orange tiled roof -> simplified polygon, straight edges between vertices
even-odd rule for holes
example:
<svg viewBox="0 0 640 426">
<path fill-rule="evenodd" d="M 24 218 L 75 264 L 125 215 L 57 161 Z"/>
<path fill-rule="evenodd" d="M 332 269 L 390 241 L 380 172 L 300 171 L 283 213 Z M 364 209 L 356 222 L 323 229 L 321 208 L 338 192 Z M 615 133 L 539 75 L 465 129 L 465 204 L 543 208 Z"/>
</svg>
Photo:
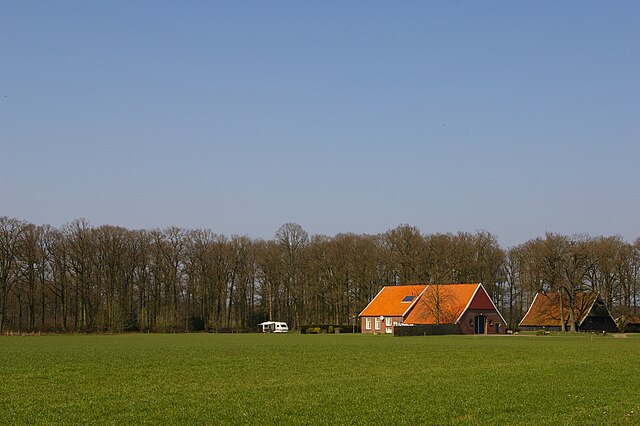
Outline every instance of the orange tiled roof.
<svg viewBox="0 0 640 426">
<path fill-rule="evenodd" d="M 629 316 L 631 317 L 627 317 L 626 320 L 627 324 L 640 324 L 640 316 Z"/>
<path fill-rule="evenodd" d="M 535 297 L 529 310 L 519 324 L 520 326 L 557 327 L 561 327 L 560 300 L 560 292 L 552 292 L 550 293 L 538 293 Z M 576 324 L 580 323 L 587 314 L 597 297 L 595 293 L 578 292 L 575 297 L 574 308 L 574 316 Z M 568 300 L 563 293 L 563 315 L 565 323 L 568 324 L 569 320 L 569 313 Z"/>
<path fill-rule="evenodd" d="M 360 314 L 361 317 L 366 316 L 403 316 L 408 309 L 416 300 L 422 291 L 425 289 L 426 285 L 406 285 L 404 286 L 385 286 L 371 302 L 365 308 Z M 414 296 L 413 300 L 406 302 L 401 301 L 407 296 Z"/>
<path fill-rule="evenodd" d="M 480 284 L 443 284 L 441 285 L 429 285 L 424 292 L 412 310 L 404 321 L 405 324 L 454 324 L 467 307 Z"/>
</svg>

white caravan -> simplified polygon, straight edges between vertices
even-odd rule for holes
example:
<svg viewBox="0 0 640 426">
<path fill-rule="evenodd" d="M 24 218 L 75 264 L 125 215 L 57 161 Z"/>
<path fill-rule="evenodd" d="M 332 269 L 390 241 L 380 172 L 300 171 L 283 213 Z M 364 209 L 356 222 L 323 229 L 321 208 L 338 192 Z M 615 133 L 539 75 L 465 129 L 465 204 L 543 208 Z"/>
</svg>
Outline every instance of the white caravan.
<svg viewBox="0 0 640 426">
<path fill-rule="evenodd" d="M 259 330 L 263 333 L 287 333 L 289 330 L 287 324 L 284 322 L 278 322 L 269 321 L 258 324 Z"/>
</svg>

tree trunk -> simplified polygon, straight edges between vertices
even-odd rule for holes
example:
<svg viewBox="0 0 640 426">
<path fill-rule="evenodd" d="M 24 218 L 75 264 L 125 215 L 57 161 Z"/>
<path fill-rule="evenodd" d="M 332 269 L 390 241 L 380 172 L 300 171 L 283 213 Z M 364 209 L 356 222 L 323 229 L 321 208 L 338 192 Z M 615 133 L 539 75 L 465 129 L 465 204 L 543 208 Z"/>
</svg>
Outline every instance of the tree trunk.
<svg viewBox="0 0 640 426">
<path fill-rule="evenodd" d="M 570 332 L 574 333 L 577 332 L 575 320 L 574 305 L 574 299 L 573 295 L 568 294 L 569 315 L 570 331 Z"/>
<path fill-rule="evenodd" d="M 4 326 L 6 313 L 6 300 L 8 293 L 6 290 L 7 285 L 3 283 L 2 294 L 2 299 L 0 302 L 0 336 L 2 336 L 4 330 Z"/>
<path fill-rule="evenodd" d="M 566 331 L 566 325 L 564 315 L 564 311 L 563 294 L 562 289 L 559 289 L 559 304 L 560 314 L 561 330 L 564 334 Z"/>
</svg>

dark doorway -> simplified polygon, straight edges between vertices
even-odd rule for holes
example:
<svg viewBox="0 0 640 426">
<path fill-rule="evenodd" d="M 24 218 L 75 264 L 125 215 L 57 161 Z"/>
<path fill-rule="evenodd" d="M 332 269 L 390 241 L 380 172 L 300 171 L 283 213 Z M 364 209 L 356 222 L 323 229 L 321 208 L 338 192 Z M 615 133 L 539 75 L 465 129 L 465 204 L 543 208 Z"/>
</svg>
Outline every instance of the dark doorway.
<svg viewBox="0 0 640 426">
<path fill-rule="evenodd" d="M 474 334 L 485 334 L 485 323 L 486 319 L 483 315 L 479 315 L 475 317 L 474 324 Z"/>
</svg>

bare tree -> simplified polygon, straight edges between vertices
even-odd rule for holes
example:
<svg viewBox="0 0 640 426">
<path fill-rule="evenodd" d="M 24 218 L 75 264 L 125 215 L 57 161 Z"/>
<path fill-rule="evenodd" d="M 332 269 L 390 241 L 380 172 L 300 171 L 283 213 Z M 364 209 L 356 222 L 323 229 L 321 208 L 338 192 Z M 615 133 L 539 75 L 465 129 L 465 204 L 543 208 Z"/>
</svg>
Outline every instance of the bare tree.
<svg viewBox="0 0 640 426">
<path fill-rule="evenodd" d="M 521 247 L 510 248 L 507 254 L 504 267 L 505 279 L 507 286 L 506 304 L 508 305 L 507 315 L 508 319 L 508 328 L 514 328 L 519 322 L 524 314 L 523 309 L 523 282 L 522 278 L 525 273 L 524 269 L 523 252 Z M 503 305 L 503 311 L 505 310 Z"/>
<path fill-rule="evenodd" d="M 281 258 L 280 249 L 275 241 L 259 241 L 257 246 L 258 252 L 258 273 L 259 289 L 261 304 L 267 319 L 272 320 L 285 317 L 284 300 L 284 287 L 285 275 Z"/>
<path fill-rule="evenodd" d="M 462 312 L 459 301 L 449 285 L 430 284 L 418 301 L 422 303 L 426 310 L 435 320 L 435 325 L 446 324 L 453 324 Z"/>
<path fill-rule="evenodd" d="M 0 218 L 0 318 L 0 335 L 3 334 L 8 302 L 9 292 L 16 281 L 19 272 L 17 266 L 17 261 L 19 250 L 26 224 L 16 219 L 10 218 L 4 216 Z"/>
<path fill-rule="evenodd" d="M 590 283 L 590 287 L 600 295 L 608 309 L 612 311 L 616 305 L 622 302 L 623 297 L 621 286 L 621 277 L 623 273 L 621 262 L 627 262 L 625 250 L 625 244 L 621 237 L 598 237 L 585 242 L 589 247 L 591 258 L 590 267 L 587 273 L 587 278 Z"/>
<path fill-rule="evenodd" d="M 384 241 L 393 263 L 397 279 L 396 284 L 405 284 L 423 282 L 425 279 L 423 263 L 425 258 L 425 242 L 418 228 L 405 224 L 397 227 L 386 232 L 384 236 Z"/>
<path fill-rule="evenodd" d="M 294 223 L 286 223 L 279 228 L 275 235 L 275 239 L 280 251 L 284 274 L 284 283 L 285 297 L 288 307 L 292 312 L 288 317 L 288 321 L 292 322 L 294 327 L 301 324 L 300 320 L 305 308 L 304 303 L 306 290 L 306 282 L 304 278 L 306 256 L 306 251 L 309 241 L 308 233 L 298 224 Z"/>
<path fill-rule="evenodd" d="M 567 295 L 570 332 L 577 332 L 575 313 L 576 301 L 576 294 L 587 290 L 586 280 L 589 271 L 592 267 L 593 258 L 590 252 L 588 237 L 584 236 L 578 236 L 569 240 L 563 263 L 564 279 L 561 283 L 560 288 Z"/>
</svg>

